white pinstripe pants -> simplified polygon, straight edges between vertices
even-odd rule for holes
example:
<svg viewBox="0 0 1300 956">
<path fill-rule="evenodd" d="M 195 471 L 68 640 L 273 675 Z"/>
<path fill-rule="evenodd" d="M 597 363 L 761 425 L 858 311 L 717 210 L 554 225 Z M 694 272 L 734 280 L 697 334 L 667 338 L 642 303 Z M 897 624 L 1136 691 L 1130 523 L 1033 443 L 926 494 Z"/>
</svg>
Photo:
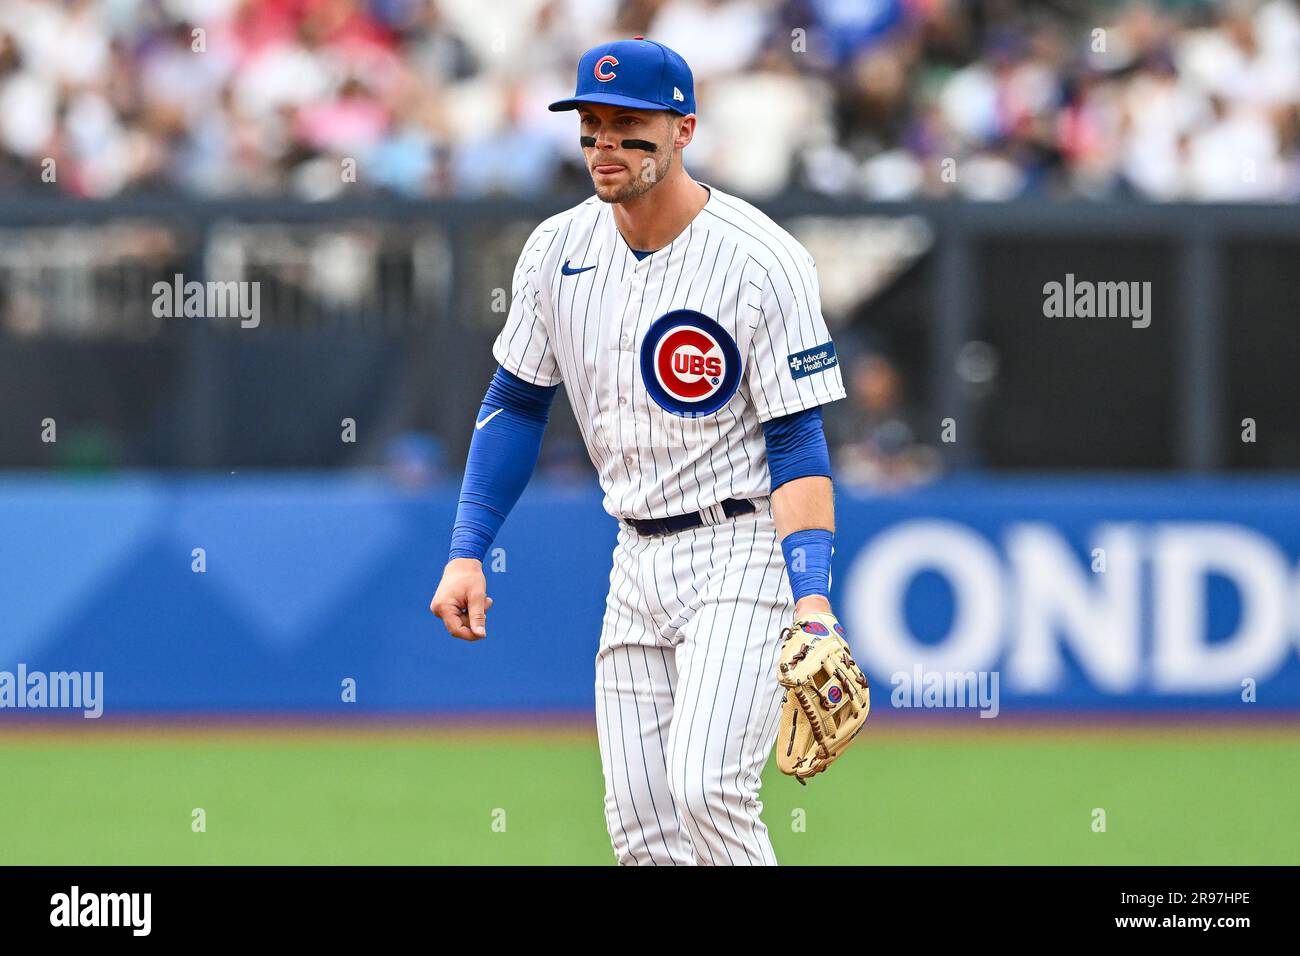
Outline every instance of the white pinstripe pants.
<svg viewBox="0 0 1300 956">
<path fill-rule="evenodd" d="M 626 526 L 620 526 L 596 666 L 596 714 L 605 784 L 605 817 L 617 859 L 623 865 L 772 865 L 776 862 L 759 803 L 760 776 L 774 742 L 780 695 L 775 678 L 780 628 L 789 623 L 793 601 L 768 499 L 758 499 L 759 512 L 669 536 L 643 537 Z"/>
</svg>

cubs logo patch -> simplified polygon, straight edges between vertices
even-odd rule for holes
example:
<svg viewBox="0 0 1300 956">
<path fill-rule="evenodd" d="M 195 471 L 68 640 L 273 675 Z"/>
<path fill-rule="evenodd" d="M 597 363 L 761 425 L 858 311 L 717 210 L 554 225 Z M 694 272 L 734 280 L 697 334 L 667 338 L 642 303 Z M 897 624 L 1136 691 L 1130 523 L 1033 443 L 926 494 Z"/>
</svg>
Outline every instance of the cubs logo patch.
<svg viewBox="0 0 1300 956">
<path fill-rule="evenodd" d="M 678 416 L 692 418 L 713 414 L 723 407 L 736 392 L 741 376 L 741 360 L 739 350 L 732 336 L 715 320 L 699 312 L 684 309 L 670 312 L 655 320 L 648 330 L 641 344 L 640 363 L 643 382 L 652 399 L 664 410 Z"/>
<path fill-rule="evenodd" d="M 831 705 L 836 705 L 840 703 L 843 698 L 843 693 L 841 689 L 838 685 L 830 685 L 826 691 L 826 697 Z"/>
<path fill-rule="evenodd" d="M 617 74 L 610 68 L 619 65 L 619 60 L 615 57 L 611 55 L 607 55 L 600 58 L 596 63 L 594 67 L 594 74 L 597 80 L 603 82 L 607 82 L 615 78 Z"/>
<path fill-rule="evenodd" d="M 821 623 L 813 621 L 809 622 L 803 624 L 802 629 L 806 632 L 821 636 L 828 636 L 830 631 Z"/>
</svg>

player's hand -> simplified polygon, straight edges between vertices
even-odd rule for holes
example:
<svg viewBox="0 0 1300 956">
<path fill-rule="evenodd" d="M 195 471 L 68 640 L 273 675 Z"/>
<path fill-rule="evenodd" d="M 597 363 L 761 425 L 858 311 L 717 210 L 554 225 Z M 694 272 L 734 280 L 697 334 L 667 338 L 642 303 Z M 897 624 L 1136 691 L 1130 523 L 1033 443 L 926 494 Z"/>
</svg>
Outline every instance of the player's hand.
<svg viewBox="0 0 1300 956">
<path fill-rule="evenodd" d="M 431 612 L 441 619 L 450 635 L 468 641 L 475 641 L 486 637 L 486 612 L 494 603 L 486 594 L 486 581 L 481 562 L 468 557 L 450 560 L 446 566 L 440 583 L 430 605 Z"/>
<path fill-rule="evenodd" d="M 797 621 L 803 619 L 808 613 L 833 613 L 829 600 L 823 595 L 808 595 L 798 601 L 795 606 L 793 619 Z"/>
</svg>

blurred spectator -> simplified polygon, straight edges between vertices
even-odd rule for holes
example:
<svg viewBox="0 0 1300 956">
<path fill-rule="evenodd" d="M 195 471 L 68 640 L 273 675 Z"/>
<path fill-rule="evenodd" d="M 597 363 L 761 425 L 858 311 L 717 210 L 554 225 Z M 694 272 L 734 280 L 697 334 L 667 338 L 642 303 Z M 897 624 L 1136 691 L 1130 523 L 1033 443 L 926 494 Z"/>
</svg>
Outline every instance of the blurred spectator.
<svg viewBox="0 0 1300 956">
<path fill-rule="evenodd" d="M 290 195 L 313 199 L 379 191 L 411 196 L 550 193 L 580 184 L 572 116 L 547 114 L 545 102 L 571 88 L 577 57 L 589 44 L 636 33 L 678 48 L 696 72 L 702 124 L 688 161 L 699 177 L 758 198 L 791 188 L 885 199 L 954 195 L 989 201 L 1028 195 L 1100 197 L 1131 194 L 1149 200 L 1294 201 L 1300 194 L 1300 0 L 1038 4 L 973 0 L 6 0 L 0 6 L 0 191 L 29 193 L 42 189 L 91 198 L 162 190 L 207 195 Z"/>
<path fill-rule="evenodd" d="M 894 363 L 882 353 L 869 351 L 848 362 L 846 378 L 850 408 L 836 417 L 846 425 L 837 436 L 831 427 L 837 445 L 835 471 L 838 478 L 850 484 L 866 485 L 885 490 L 909 487 L 930 480 L 938 473 L 939 458 L 935 449 L 919 443 L 904 408 L 903 378 Z"/>
</svg>

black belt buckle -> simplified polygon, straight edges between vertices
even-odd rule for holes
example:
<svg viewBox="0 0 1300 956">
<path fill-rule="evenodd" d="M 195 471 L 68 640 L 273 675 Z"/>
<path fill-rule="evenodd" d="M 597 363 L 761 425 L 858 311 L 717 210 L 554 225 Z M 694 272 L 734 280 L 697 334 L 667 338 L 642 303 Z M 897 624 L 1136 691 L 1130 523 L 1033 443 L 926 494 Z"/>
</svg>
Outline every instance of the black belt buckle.
<svg viewBox="0 0 1300 956">
<path fill-rule="evenodd" d="M 627 519 L 627 523 L 643 536 L 652 536 L 679 532 L 696 528 L 705 525 L 705 517 L 700 511 L 681 515 L 650 519 Z M 756 507 L 751 499 L 726 499 L 719 504 L 727 518 L 733 518 L 756 511 Z"/>
</svg>

